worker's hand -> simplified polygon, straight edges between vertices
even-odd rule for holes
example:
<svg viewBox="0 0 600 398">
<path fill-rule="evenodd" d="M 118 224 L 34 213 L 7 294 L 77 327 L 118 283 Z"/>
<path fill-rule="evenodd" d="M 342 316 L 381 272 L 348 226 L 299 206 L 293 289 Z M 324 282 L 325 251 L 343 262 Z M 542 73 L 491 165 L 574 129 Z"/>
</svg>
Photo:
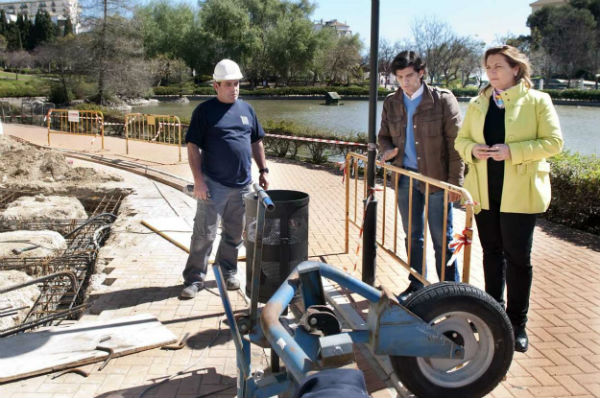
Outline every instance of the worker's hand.
<svg viewBox="0 0 600 398">
<path fill-rule="evenodd" d="M 268 173 L 260 173 L 259 176 L 259 184 L 264 190 L 268 190 L 269 184 L 268 180 L 267 179 Z"/>
<path fill-rule="evenodd" d="M 473 155 L 476 159 L 485 160 L 490 157 L 490 153 L 491 147 L 488 146 L 484 144 L 477 144 L 473 147 L 472 152 Z"/>
<path fill-rule="evenodd" d="M 397 147 L 392 149 L 386 150 L 383 154 L 383 161 L 387 161 L 397 156 L 398 152 L 398 148 Z"/>
<path fill-rule="evenodd" d="M 208 188 L 206 184 L 202 181 L 200 182 L 196 181 L 194 185 L 194 188 L 193 195 L 196 199 L 203 200 L 207 200 L 210 196 Z"/>
<path fill-rule="evenodd" d="M 511 157 L 510 149 L 508 145 L 504 144 L 496 144 L 491 147 L 491 148 L 489 152 L 489 156 L 494 160 L 497 161 L 501 161 L 510 159 Z"/>
</svg>

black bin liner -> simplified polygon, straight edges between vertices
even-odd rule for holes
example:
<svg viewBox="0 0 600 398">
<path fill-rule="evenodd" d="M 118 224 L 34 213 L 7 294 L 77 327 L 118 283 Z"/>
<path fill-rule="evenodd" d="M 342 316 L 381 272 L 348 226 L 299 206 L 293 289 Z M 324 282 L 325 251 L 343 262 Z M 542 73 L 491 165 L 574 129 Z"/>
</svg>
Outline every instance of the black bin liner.
<svg viewBox="0 0 600 398">
<path fill-rule="evenodd" d="M 303 192 L 286 190 L 269 190 L 265 192 L 270 196 L 276 207 L 274 211 L 265 213 L 265 219 L 260 277 L 259 302 L 266 303 L 273 294 L 297 265 L 308 258 L 308 213 L 309 195 Z M 252 272 L 252 262 L 254 255 L 254 246 L 256 241 L 257 199 L 254 193 L 245 195 L 246 216 L 245 237 L 244 241 L 246 250 L 246 295 L 251 296 Z"/>
</svg>

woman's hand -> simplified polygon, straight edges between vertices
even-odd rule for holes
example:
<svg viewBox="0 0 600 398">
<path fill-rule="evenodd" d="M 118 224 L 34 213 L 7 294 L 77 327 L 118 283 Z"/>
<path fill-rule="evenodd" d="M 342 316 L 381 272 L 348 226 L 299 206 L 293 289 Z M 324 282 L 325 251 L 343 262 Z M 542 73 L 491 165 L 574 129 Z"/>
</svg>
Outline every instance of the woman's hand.
<svg viewBox="0 0 600 398">
<path fill-rule="evenodd" d="M 511 157 L 510 149 L 508 145 L 504 144 L 496 144 L 491 147 L 491 148 L 489 152 L 489 155 L 493 160 L 498 161 L 509 160 Z"/>
<path fill-rule="evenodd" d="M 477 159 L 484 160 L 490 157 L 490 147 L 484 144 L 477 144 L 473 147 L 472 151 L 472 155 Z"/>
</svg>

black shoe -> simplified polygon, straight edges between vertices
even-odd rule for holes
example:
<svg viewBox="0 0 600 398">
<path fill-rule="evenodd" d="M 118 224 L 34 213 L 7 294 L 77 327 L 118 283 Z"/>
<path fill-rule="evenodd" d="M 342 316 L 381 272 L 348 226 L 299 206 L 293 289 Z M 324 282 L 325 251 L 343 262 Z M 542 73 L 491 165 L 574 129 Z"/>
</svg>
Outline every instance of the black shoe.
<svg viewBox="0 0 600 398">
<path fill-rule="evenodd" d="M 195 282 L 191 284 L 184 287 L 179 296 L 180 299 L 185 300 L 194 298 L 199 291 L 203 289 L 204 285 L 204 282 L 200 281 L 199 282 Z"/>
<path fill-rule="evenodd" d="M 422 288 L 422 285 L 411 283 L 406 289 L 397 296 L 398 302 L 402 303 L 406 301 L 410 295 L 419 290 Z"/>
<path fill-rule="evenodd" d="M 528 337 L 524 326 L 520 326 L 522 327 L 515 327 L 514 331 L 515 341 L 515 351 L 525 353 L 528 349 Z"/>
</svg>

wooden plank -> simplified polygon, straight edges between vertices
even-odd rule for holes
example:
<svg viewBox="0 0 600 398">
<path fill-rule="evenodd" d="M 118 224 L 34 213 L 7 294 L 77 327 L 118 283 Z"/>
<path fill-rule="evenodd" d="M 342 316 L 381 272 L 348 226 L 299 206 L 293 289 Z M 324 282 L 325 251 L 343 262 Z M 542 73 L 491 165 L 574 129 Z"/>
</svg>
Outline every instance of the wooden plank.
<svg viewBox="0 0 600 398">
<path fill-rule="evenodd" d="M 161 236 L 186 252 L 189 253 L 189 248 L 192 232 L 192 227 L 179 217 L 165 217 L 161 218 L 151 218 L 142 220 L 141 223 L 148 228 Z M 213 245 L 213 249 L 211 253 L 210 260 L 214 260 L 220 240 L 220 234 L 221 230 L 220 227 Z M 238 263 L 245 261 L 245 247 L 242 245 L 239 250 L 238 255 Z"/>
<path fill-rule="evenodd" d="M 154 218 L 141 220 L 141 223 L 148 228 L 186 252 L 189 253 L 189 248 L 192 232 L 192 228 L 179 217 L 164 217 L 162 218 Z M 217 247 L 220 235 L 217 235 L 217 238 L 213 247 Z"/>
<path fill-rule="evenodd" d="M 83 322 L 65 327 L 58 326 L 42 331 L 15 335 L 0 339 L 0 383 L 68 368 L 105 360 L 109 354 L 96 348 L 100 347 L 113 350 L 113 358 L 174 343 L 177 339 L 175 335 L 150 314 L 139 314 L 133 316 L 101 321 Z"/>
</svg>

